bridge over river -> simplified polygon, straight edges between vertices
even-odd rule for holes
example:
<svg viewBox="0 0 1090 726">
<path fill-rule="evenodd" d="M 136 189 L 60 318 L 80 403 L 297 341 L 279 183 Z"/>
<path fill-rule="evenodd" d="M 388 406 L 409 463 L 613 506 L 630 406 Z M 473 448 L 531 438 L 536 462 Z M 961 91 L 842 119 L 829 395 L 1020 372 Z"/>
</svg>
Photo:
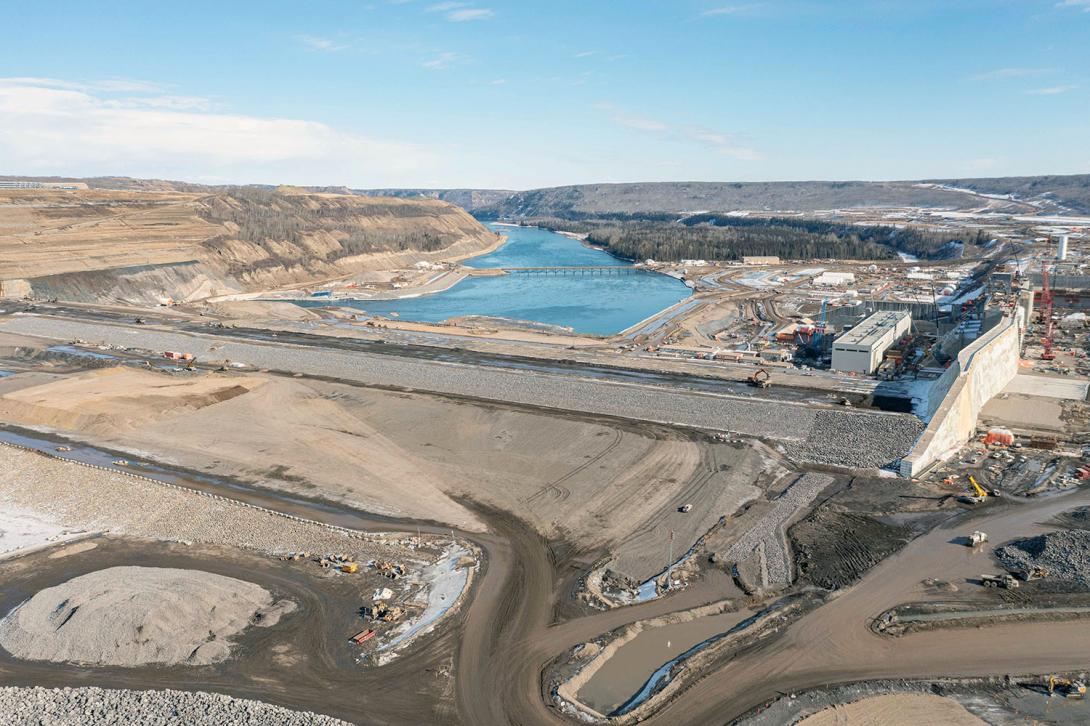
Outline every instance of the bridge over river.
<svg viewBox="0 0 1090 726">
<path fill-rule="evenodd" d="M 509 267 L 497 268 L 508 274 L 524 274 L 593 275 L 623 275 L 640 274 L 646 272 L 644 269 L 625 265 L 607 265 L 605 266 L 561 266 L 539 267 Z"/>
</svg>

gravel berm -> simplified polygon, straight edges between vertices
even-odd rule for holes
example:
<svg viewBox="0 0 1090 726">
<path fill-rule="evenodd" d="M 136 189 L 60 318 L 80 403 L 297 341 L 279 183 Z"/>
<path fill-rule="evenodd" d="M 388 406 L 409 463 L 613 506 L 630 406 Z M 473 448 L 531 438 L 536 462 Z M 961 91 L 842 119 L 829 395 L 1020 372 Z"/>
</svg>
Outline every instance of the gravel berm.
<svg viewBox="0 0 1090 726">
<path fill-rule="evenodd" d="M 347 722 L 310 712 L 294 711 L 253 700 L 239 699 L 220 694 L 169 690 L 140 691 L 105 689 L 94 687 L 48 689 L 40 687 L 0 687 L 0 722 L 8 726 L 179 726 L 352 726 Z"/>
<path fill-rule="evenodd" d="M 205 363 L 227 359 L 263 369 L 333 377 L 371 385 L 391 386 L 440 393 L 727 432 L 787 442 L 792 455 L 801 461 L 861 468 L 889 465 L 905 455 L 924 429 L 920 420 L 910 415 L 854 409 L 818 409 L 804 404 L 588 379 L 549 373 L 511 370 L 285 344 L 242 342 L 147 327 L 142 329 L 123 326 L 20 314 L 0 324 L 2 330 L 66 341 L 76 339 L 155 352 L 173 350 L 190 352 Z"/>
</svg>

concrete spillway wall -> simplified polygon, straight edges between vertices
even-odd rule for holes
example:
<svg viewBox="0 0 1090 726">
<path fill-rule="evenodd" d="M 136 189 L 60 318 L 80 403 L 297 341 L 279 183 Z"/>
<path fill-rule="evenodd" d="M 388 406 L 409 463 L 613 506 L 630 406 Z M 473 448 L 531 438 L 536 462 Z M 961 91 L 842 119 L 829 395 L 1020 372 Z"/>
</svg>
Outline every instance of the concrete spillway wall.
<svg viewBox="0 0 1090 726">
<path fill-rule="evenodd" d="M 962 350 L 941 378 L 935 382 L 930 399 L 939 403 L 928 408 L 931 416 L 929 424 L 913 448 L 901 461 L 900 470 L 902 476 L 914 476 L 960 447 L 974 434 L 979 413 L 986 403 L 1001 391 L 1017 375 L 1020 354 L 1021 328 L 1020 309 L 1015 317 L 1007 317 L 976 341 Z"/>
</svg>

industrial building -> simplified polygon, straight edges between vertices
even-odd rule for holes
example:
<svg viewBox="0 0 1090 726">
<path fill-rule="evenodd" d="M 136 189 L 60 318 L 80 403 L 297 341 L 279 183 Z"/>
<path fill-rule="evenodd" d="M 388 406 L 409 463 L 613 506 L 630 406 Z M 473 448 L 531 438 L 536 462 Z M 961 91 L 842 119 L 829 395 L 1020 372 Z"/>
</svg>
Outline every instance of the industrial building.
<svg viewBox="0 0 1090 726">
<path fill-rule="evenodd" d="M 879 311 L 869 316 L 849 331 L 844 333 L 833 342 L 832 367 L 835 371 L 869 374 L 874 372 L 882 361 L 884 352 L 909 331 L 911 324 L 911 315 L 905 311 Z"/>
</svg>

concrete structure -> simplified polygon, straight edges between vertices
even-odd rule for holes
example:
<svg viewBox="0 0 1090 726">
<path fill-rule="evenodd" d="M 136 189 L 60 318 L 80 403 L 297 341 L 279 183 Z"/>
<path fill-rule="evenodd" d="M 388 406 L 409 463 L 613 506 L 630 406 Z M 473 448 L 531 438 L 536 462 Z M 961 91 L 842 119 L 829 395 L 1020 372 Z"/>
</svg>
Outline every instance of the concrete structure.
<svg viewBox="0 0 1090 726">
<path fill-rule="evenodd" d="M 902 477 L 916 476 L 936 462 L 946 458 L 967 442 L 975 432 L 979 414 L 984 405 L 1007 386 L 1017 376 L 1021 341 L 1021 308 L 1015 308 L 1015 317 L 1007 317 L 983 336 L 960 352 L 957 358 L 940 378 L 933 383 L 928 398 L 928 426 L 909 454 L 902 459 L 899 469 Z"/>
<path fill-rule="evenodd" d="M 884 352 L 904 334 L 908 331 L 911 325 L 911 316 L 905 311 L 884 311 L 872 314 L 858 325 L 835 340 L 833 344 L 832 367 L 835 371 L 869 374 L 874 372 L 881 362 Z"/>
<path fill-rule="evenodd" d="M 813 284 L 820 286 L 831 286 L 838 287 L 847 285 L 855 282 L 855 277 L 854 273 L 848 272 L 825 272 L 814 278 Z"/>
<path fill-rule="evenodd" d="M 1069 238 L 1068 235 L 1062 235 L 1059 240 L 1056 259 L 1059 261 L 1064 261 L 1067 259 Z"/>
<path fill-rule="evenodd" d="M 743 256 L 742 259 L 743 264 L 752 265 L 776 265 L 780 264 L 780 258 L 777 256 Z"/>
</svg>

